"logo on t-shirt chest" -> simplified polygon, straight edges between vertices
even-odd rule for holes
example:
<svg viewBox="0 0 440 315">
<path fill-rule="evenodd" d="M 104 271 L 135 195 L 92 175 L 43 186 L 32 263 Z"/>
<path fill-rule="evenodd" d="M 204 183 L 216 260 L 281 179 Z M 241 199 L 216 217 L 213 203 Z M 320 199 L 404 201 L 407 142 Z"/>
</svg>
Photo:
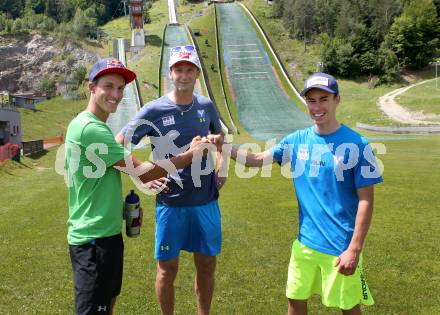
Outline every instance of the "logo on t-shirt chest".
<svg viewBox="0 0 440 315">
<path fill-rule="evenodd" d="M 163 126 L 165 126 L 163 127 L 173 125 L 175 124 L 175 120 L 173 115 L 168 115 L 170 116 L 166 116 L 162 117 Z"/>
<path fill-rule="evenodd" d="M 201 110 L 197 110 L 197 116 L 199 120 L 201 123 L 206 122 L 205 113 L 205 112 L 202 108 Z"/>
<path fill-rule="evenodd" d="M 309 158 L 309 151 L 307 147 L 300 147 L 298 151 L 298 154 L 297 155 L 299 160 L 306 160 L 306 162 Z"/>
</svg>

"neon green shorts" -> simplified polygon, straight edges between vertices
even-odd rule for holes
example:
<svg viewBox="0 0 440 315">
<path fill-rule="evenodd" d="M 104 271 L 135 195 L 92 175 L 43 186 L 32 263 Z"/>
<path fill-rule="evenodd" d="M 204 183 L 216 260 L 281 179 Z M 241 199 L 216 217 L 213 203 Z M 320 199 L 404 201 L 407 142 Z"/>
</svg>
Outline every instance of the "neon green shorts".
<svg viewBox="0 0 440 315">
<path fill-rule="evenodd" d="M 369 305 L 373 305 L 374 301 L 369 290 L 367 283 L 362 273 L 362 254 L 361 254 L 358 266 L 354 274 L 349 276 L 344 275 L 338 272 L 335 264 L 338 257 L 319 252 L 308 247 L 295 240 L 292 246 L 292 253 L 289 265 L 286 293 L 287 298 L 298 300 L 307 300 L 314 294 L 319 294 L 324 305 L 330 307 L 337 307 L 341 309 L 348 310 L 359 304 Z"/>
</svg>

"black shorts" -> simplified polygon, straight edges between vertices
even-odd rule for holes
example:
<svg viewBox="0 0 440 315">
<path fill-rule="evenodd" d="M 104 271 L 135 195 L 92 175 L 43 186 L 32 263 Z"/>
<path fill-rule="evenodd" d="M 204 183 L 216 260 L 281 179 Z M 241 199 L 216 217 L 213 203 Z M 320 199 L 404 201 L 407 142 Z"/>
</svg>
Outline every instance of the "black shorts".
<svg viewBox="0 0 440 315">
<path fill-rule="evenodd" d="M 123 268 L 123 254 L 124 246 L 122 236 L 123 235 L 119 234 L 114 236 L 97 239 L 93 242 L 81 245 L 69 245 L 69 249 L 74 278 L 75 294 L 76 314 L 109 314 L 112 299 L 118 295 L 121 291 Z"/>
</svg>

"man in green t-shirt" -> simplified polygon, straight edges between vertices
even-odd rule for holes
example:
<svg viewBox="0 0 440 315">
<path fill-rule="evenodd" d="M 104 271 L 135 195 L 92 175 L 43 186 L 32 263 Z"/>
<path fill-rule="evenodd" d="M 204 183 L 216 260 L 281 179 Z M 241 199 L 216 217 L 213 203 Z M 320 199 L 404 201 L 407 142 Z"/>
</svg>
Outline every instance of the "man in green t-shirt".
<svg viewBox="0 0 440 315">
<path fill-rule="evenodd" d="M 92 66 L 89 77 L 90 98 L 86 110 L 82 112 L 69 124 L 66 136 L 65 168 L 69 199 L 68 240 L 74 278 L 76 314 L 112 314 L 113 307 L 121 288 L 123 267 L 122 212 L 123 204 L 120 171 L 139 179 L 143 183 L 166 176 L 166 170 L 157 163 L 140 162 L 120 144 L 116 142 L 112 133 L 106 123 L 110 113 L 115 112 L 122 98 L 125 85 L 134 80 L 136 75 L 116 59 L 102 59 Z M 193 155 L 209 141 L 195 136 L 188 151 L 174 157 L 170 161 L 177 168 L 181 168 L 191 163 Z"/>
</svg>

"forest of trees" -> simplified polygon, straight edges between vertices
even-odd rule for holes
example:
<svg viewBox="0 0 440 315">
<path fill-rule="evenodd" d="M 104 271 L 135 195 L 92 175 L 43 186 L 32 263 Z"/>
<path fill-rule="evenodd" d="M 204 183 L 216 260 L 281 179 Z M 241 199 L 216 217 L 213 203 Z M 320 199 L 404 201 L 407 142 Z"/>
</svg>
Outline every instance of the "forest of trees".
<svg viewBox="0 0 440 315">
<path fill-rule="evenodd" d="M 123 3 L 119 0 L 100 0 L 96 1 L 88 0 L 0 0 L 0 33 L 15 33 L 28 30 L 55 31 L 62 34 L 71 34 L 81 38 L 88 36 L 92 37 L 96 36 L 98 26 L 103 24 L 112 19 L 124 15 L 124 8 Z"/>
<path fill-rule="evenodd" d="M 379 78 L 379 83 L 392 81 L 403 67 L 422 68 L 439 55 L 440 47 L 440 0 L 274 0 L 272 18 L 278 18 L 282 20 L 291 37 L 302 41 L 306 44 L 314 43 L 320 46 L 324 70 L 335 75 L 354 78 L 363 75 Z M 0 0 L 0 33 L 14 34 L 21 31 L 40 30 L 72 35 L 82 38 L 96 36 L 99 25 L 124 14 L 124 8 L 121 0 Z"/>
<path fill-rule="evenodd" d="M 317 43 L 321 48 L 321 57 L 324 64 L 324 70 L 335 75 L 354 78 L 360 75 L 376 76 L 380 78 L 380 82 L 388 82 L 393 80 L 402 67 L 422 68 L 439 55 L 440 41 L 440 25 L 439 21 L 440 11 L 440 0 L 274 0 L 272 18 L 281 18 L 291 37 L 309 43 Z"/>
</svg>

